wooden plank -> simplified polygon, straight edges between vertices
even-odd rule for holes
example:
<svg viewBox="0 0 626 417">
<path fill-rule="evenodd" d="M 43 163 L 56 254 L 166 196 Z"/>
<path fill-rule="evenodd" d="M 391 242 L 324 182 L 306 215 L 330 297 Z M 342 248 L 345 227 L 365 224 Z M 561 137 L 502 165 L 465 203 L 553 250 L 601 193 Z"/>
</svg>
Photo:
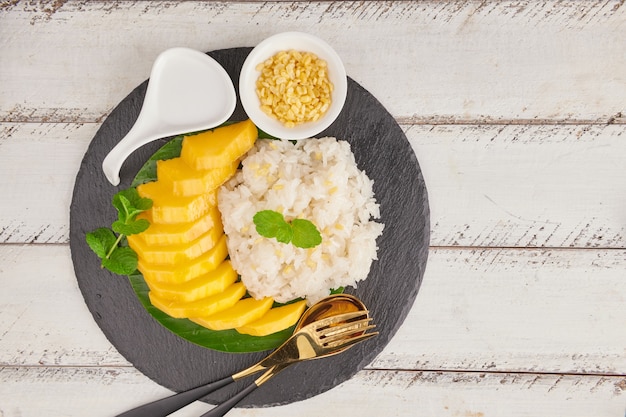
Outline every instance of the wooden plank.
<svg viewBox="0 0 626 417">
<path fill-rule="evenodd" d="M 622 248 L 626 246 L 626 192 L 626 178 L 623 174 L 623 156 L 626 152 L 626 127 L 613 125 L 605 126 L 576 125 L 544 126 L 515 125 L 497 126 L 432 126 L 417 125 L 406 127 L 407 135 L 413 146 L 425 176 L 431 208 L 432 244 L 439 246 L 566 247 L 601 247 Z"/>
<path fill-rule="evenodd" d="M 588 373 L 626 376 L 626 333 L 618 330 L 626 328 L 626 318 L 623 314 L 626 292 L 623 277 L 624 250 L 593 250 L 445 249 L 432 249 L 423 284 L 414 306 L 405 322 L 387 347 L 370 366 L 376 369 L 463 370 L 510 372 Z M 0 366 L 109 366 L 128 365 L 103 336 L 87 309 L 75 281 L 69 250 L 66 245 L 0 245 L 0 280 L 3 284 L 0 301 Z"/>
<path fill-rule="evenodd" d="M 626 178 L 623 174 L 623 157 L 626 153 L 626 127 L 622 125 L 537 125 L 403 125 L 420 163 L 427 184 L 431 209 L 431 245 L 436 246 L 529 247 L 573 247 L 626 248 L 626 192 Z M 4 157 L 0 167 L 0 195 L 11 204 L 0 204 L 0 243 L 66 243 L 69 239 L 69 209 L 75 177 L 86 149 L 99 124 L 65 123 L 0 123 L 0 148 Z"/>
<path fill-rule="evenodd" d="M 191 1 L 140 2 L 76 1 L 55 2 L 5 2 L 0 10 L 0 56 L 0 121 L 99 122 L 133 88 L 148 77 L 152 62 L 162 50 L 181 45 L 202 50 L 254 45 L 266 37 L 280 31 L 299 30 L 319 35 L 333 45 L 345 62 L 348 74 L 369 89 L 398 119 L 411 122 L 532 121 L 625 122 L 626 54 L 620 34 L 626 29 L 626 11 L 621 0 L 566 1 L 476 1 L 470 0 L 410 2 L 213 2 Z"/>
<path fill-rule="evenodd" d="M 0 365 L 74 365 L 97 366 L 130 365 L 108 341 L 99 329 L 95 321 L 84 302 L 76 281 L 68 245 L 0 245 L 0 281 L 4 287 L 0 294 Z"/>
<path fill-rule="evenodd" d="M 80 167 L 80 163 L 91 139 L 99 126 L 95 124 L 69 124 L 21 123 L 21 124 L 0 124 L 0 151 L 3 159 L 0 165 L 0 192 L 3 202 L 0 206 L 0 243 L 56 243 L 69 241 L 69 210 L 76 175 Z"/>
<path fill-rule="evenodd" d="M 623 416 L 626 394 L 626 378 L 622 377 L 525 374 L 473 373 L 391 371 L 362 371 L 349 381 L 323 394 L 304 401 L 283 406 L 260 409 L 235 409 L 227 415 L 235 417 L 278 417 L 286 416 L 316 417 L 331 411 L 337 415 L 371 417 L 387 416 L 488 417 L 535 417 L 539 415 L 558 417 Z M 3 417 L 62 416 L 111 416 L 138 405 L 167 395 L 168 391 L 151 382 L 132 368 L 19 367 L 2 367 L 0 371 L 0 412 Z M 173 415 L 180 417 L 195 417 L 211 408 L 208 404 L 197 403 Z"/>
<path fill-rule="evenodd" d="M 626 250 L 532 250 L 468 248 L 463 250 L 438 248 L 431 251 L 424 281 L 413 308 L 394 339 L 370 366 L 375 368 L 396 369 L 444 369 L 517 372 L 562 372 L 625 375 L 626 369 L 626 316 L 622 313 L 626 299 L 626 285 L 623 278 L 623 265 L 626 258 Z"/>
</svg>

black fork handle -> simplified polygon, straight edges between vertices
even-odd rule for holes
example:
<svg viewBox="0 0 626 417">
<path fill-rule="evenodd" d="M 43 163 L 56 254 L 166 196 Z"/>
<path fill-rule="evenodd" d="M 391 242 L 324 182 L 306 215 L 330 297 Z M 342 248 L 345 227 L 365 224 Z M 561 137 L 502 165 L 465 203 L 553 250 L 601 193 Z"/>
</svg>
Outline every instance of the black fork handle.
<svg viewBox="0 0 626 417">
<path fill-rule="evenodd" d="M 232 397 L 205 413 L 200 417 L 222 417 L 238 404 L 240 401 L 256 389 L 258 386 L 256 382 L 253 382 L 244 389 Z"/>
<path fill-rule="evenodd" d="M 275 365 L 270 368 L 260 377 L 240 392 L 221 404 L 218 405 L 201 416 L 202 417 L 221 417 L 228 413 L 233 408 L 243 399 L 261 385 L 292 364 L 294 362 L 282 362 L 282 363 Z"/>
<path fill-rule="evenodd" d="M 172 413 L 201 398 L 217 390 L 222 387 L 234 382 L 233 376 L 229 376 L 220 380 L 185 391 L 173 395 L 135 408 L 118 415 L 117 417 L 165 417 Z"/>
</svg>

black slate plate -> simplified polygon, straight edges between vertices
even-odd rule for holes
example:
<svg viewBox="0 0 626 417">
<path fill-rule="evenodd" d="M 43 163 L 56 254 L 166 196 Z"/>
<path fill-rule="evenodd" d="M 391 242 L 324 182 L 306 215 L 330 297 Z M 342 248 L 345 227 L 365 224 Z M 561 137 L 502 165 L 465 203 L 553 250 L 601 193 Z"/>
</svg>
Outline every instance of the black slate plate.
<svg viewBox="0 0 626 417">
<path fill-rule="evenodd" d="M 359 167 L 373 179 L 375 196 L 380 204 L 382 221 L 386 225 L 383 234 L 378 240 L 378 260 L 373 263 L 368 279 L 345 291 L 359 296 L 369 308 L 380 333 L 377 337 L 356 346 L 341 355 L 294 365 L 247 397 L 240 405 L 244 407 L 278 405 L 306 399 L 326 391 L 347 380 L 369 363 L 380 353 L 405 319 L 417 295 L 427 261 L 429 240 L 429 209 L 425 184 L 415 155 L 404 134 L 393 118 L 375 98 L 353 80 L 349 79 L 346 104 L 338 119 L 321 135 L 333 136 L 350 142 Z M 167 139 L 154 142 L 135 152 L 125 163 L 121 172 L 122 181 L 119 187 L 110 186 L 102 171 L 101 163 L 108 152 L 130 129 L 138 116 L 147 86 L 147 81 L 133 90 L 112 112 L 95 135 L 83 159 L 76 180 L 70 212 L 70 245 L 77 281 L 86 303 L 104 334 L 120 353 L 140 371 L 156 382 L 174 391 L 180 391 L 232 374 L 260 360 L 266 353 L 237 354 L 225 353 L 203 348 L 178 337 L 159 324 L 142 306 L 126 278 L 112 274 L 100 268 L 98 260 L 85 243 L 85 233 L 111 223 L 116 215 L 110 199 L 119 189 L 127 188 L 139 168 Z M 251 48 L 235 48 L 209 52 L 231 76 L 237 88 L 240 69 Z M 223 401 L 236 392 L 234 388 L 220 391 L 204 399 L 211 404 Z M 231 120 L 242 120 L 247 118 L 239 102 Z M 237 390 L 251 381 L 238 383 Z"/>
</svg>

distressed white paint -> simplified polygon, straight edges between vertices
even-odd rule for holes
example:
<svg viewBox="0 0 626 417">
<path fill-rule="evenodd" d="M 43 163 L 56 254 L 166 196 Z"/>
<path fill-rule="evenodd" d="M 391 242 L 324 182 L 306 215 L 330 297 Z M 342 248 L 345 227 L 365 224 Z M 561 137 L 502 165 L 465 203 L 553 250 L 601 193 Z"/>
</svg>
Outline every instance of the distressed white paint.
<svg viewBox="0 0 626 417">
<path fill-rule="evenodd" d="M 538 375 L 530 374 L 456 373 L 399 371 L 362 371 L 349 381 L 325 393 L 308 400 L 284 406 L 261 409 L 234 409 L 228 417 L 317 417 L 323 415 L 371 417 L 389 416 L 424 417 L 535 417 L 539 416 L 562 417 L 622 417 L 626 398 L 626 381 L 624 377 Z M 4 417 L 32 417 L 39 416 L 56 417 L 111 416 L 148 401 L 168 395 L 168 391 L 150 382 L 133 368 L 78 368 L 72 367 L 28 368 L 0 367 L 0 414 Z M 211 408 L 208 404 L 197 403 L 173 415 L 180 417 L 196 417 Z"/>
<path fill-rule="evenodd" d="M 410 369 L 437 369 L 572 373 L 623 374 L 626 367 L 626 330 L 624 268 L 626 250 L 531 250 L 468 248 L 462 250 L 447 248 L 431 250 L 426 276 L 413 308 L 397 335 L 371 366 L 375 368 Z"/>
<path fill-rule="evenodd" d="M 626 316 L 622 313 L 626 299 L 626 286 L 623 282 L 623 265 L 626 258 L 626 250 L 527 250 L 497 249 L 432 249 L 423 285 L 413 308 L 397 335 L 370 367 L 396 369 L 468 370 L 509 372 L 592 373 L 621 375 L 626 369 L 626 331 Z M 3 287 L 0 297 L 0 364 L 31 366 L 43 365 L 82 366 L 128 365 L 104 338 L 87 309 L 77 286 L 68 245 L 0 245 L 0 277 Z"/>
<path fill-rule="evenodd" d="M 171 46 L 185 46 L 205 50 L 253 45 L 271 33 L 300 29 L 326 38 L 343 57 L 349 74 L 373 93 L 402 125 L 417 155 L 428 186 L 432 221 L 432 247 L 423 287 L 409 316 L 387 348 L 363 371 L 343 385 L 311 400 L 283 407 L 261 410 L 234 410 L 232 416 L 316 416 L 330 413 L 349 416 L 623 416 L 626 409 L 626 320 L 623 313 L 626 297 L 626 179 L 623 160 L 626 153 L 626 50 L 622 34 L 626 31 L 626 11 L 623 0 L 505 1 L 452 0 L 415 2 L 263 2 L 9 1 L 0 3 L 0 316 L 0 417 L 111 415 L 168 393 L 134 369 L 103 336 L 86 308 L 76 284 L 67 243 L 71 193 L 82 155 L 103 119 L 119 101 L 148 76 L 155 55 Z M 177 416 L 197 416 L 209 407 L 199 404 Z"/>
<path fill-rule="evenodd" d="M 450 246 L 559 247 L 624 247 L 626 243 L 626 175 L 624 175 L 626 150 L 626 125 L 593 126 L 587 125 L 533 126 L 523 125 L 441 126 L 414 125 L 407 128 L 407 136 L 415 150 L 426 180 L 432 212 L 431 219 L 433 234 L 431 241 L 433 245 Z"/>
<path fill-rule="evenodd" d="M 240 46 L 252 46 L 273 33 L 295 29 L 317 34 L 333 45 L 345 62 L 348 74 L 365 86 L 398 118 L 412 120 L 574 120 L 595 121 L 622 120 L 626 110 L 626 54 L 621 33 L 626 32 L 626 9 L 619 0 L 568 1 L 488 1 L 457 0 L 442 2 L 247 2 L 219 3 L 195 1 L 138 2 L 74 1 L 47 3 L 21 2 L 0 8 L 1 63 L 0 68 L 0 116 L 3 120 L 82 121 L 101 120 L 131 89 L 147 78 L 153 61 L 160 51 L 173 46 L 185 46 L 205 51 Z"/>
<path fill-rule="evenodd" d="M 0 124 L 0 193 L 4 202 L 0 206 L 0 242 L 11 243 L 50 243 L 67 242 L 69 238 L 69 211 L 75 179 L 82 159 L 91 139 L 99 126 L 95 124 L 69 124 L 23 123 L 21 124 Z"/>
</svg>

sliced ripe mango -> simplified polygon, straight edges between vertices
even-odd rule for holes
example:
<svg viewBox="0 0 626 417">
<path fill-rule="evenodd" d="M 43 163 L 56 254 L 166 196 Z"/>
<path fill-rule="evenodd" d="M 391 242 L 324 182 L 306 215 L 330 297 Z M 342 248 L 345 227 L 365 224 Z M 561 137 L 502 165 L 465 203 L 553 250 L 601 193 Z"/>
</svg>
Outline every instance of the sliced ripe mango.
<svg viewBox="0 0 626 417">
<path fill-rule="evenodd" d="M 153 207 L 149 209 L 153 223 L 162 223 L 166 224 L 177 223 L 185 223 L 195 221 L 207 213 L 217 203 L 217 189 L 210 192 L 201 194 L 196 196 L 183 197 L 174 195 L 172 189 L 165 182 L 156 181 L 138 185 L 137 190 L 141 197 L 153 199 Z"/>
<path fill-rule="evenodd" d="M 185 318 L 199 316 L 219 314 L 219 312 L 229 309 L 233 306 L 245 295 L 246 291 L 245 286 L 240 282 L 230 285 L 224 292 L 194 301 L 190 302 L 181 302 L 164 299 L 160 297 L 152 291 L 149 292 L 149 297 L 153 306 L 174 318 Z"/>
<path fill-rule="evenodd" d="M 267 297 L 259 300 L 252 298 L 248 298 L 240 300 L 231 307 L 215 314 L 204 317 L 192 317 L 190 320 L 204 327 L 214 330 L 227 330 L 242 326 L 253 321 L 257 320 L 269 311 L 273 304 L 273 298 Z"/>
<path fill-rule="evenodd" d="M 223 292 L 237 280 L 238 274 L 232 267 L 230 260 L 225 260 L 214 270 L 190 281 L 180 284 L 173 284 L 154 282 L 144 278 L 152 293 L 162 299 L 180 302 L 189 302 L 212 296 Z"/>
<path fill-rule="evenodd" d="M 252 147 L 258 136 L 258 131 L 255 125 L 249 120 L 241 122 L 218 128 L 217 129 L 190 136 L 186 136 L 183 140 L 181 154 L 181 158 L 189 165 L 199 170 L 205 170 L 219 167 L 230 164 L 241 157 Z"/>
<path fill-rule="evenodd" d="M 188 243 L 178 245 L 158 246 L 147 245 L 139 235 L 131 235 L 127 237 L 129 245 L 137 254 L 138 258 L 142 259 L 148 263 L 155 265 L 174 265 L 190 261 L 204 254 L 215 246 L 223 234 L 223 227 L 214 227 L 206 233 L 193 241 Z"/>
<path fill-rule="evenodd" d="M 216 269 L 219 264 L 225 259 L 228 254 L 226 242 L 226 235 L 222 235 L 217 244 L 209 251 L 197 258 L 191 261 L 182 263 L 172 266 L 155 265 L 138 258 L 138 269 L 148 281 L 175 284 L 180 284 L 191 280 Z"/>
<path fill-rule="evenodd" d="M 146 218 L 150 223 L 149 229 L 135 236 L 144 240 L 145 244 L 150 246 L 179 245 L 188 243 L 198 238 L 210 230 L 214 227 L 223 228 L 221 220 L 221 215 L 217 206 L 215 205 L 210 207 L 207 213 L 196 221 L 183 223 L 165 224 L 153 223 L 150 210 L 140 213 L 136 218 Z"/>
<path fill-rule="evenodd" d="M 242 326 L 235 328 L 240 333 L 255 336 L 266 336 L 288 328 L 296 324 L 306 307 L 306 301 L 303 300 L 279 307 L 272 308 L 264 315 L 259 319 Z"/>
<path fill-rule="evenodd" d="M 214 190 L 234 175 L 240 162 L 236 160 L 222 166 L 206 170 L 197 170 L 189 165 L 181 158 L 174 158 L 167 160 L 161 160 L 157 161 L 157 176 L 159 181 L 165 182 L 169 183 L 174 195 L 185 196 L 189 196 L 196 195 Z"/>
</svg>

